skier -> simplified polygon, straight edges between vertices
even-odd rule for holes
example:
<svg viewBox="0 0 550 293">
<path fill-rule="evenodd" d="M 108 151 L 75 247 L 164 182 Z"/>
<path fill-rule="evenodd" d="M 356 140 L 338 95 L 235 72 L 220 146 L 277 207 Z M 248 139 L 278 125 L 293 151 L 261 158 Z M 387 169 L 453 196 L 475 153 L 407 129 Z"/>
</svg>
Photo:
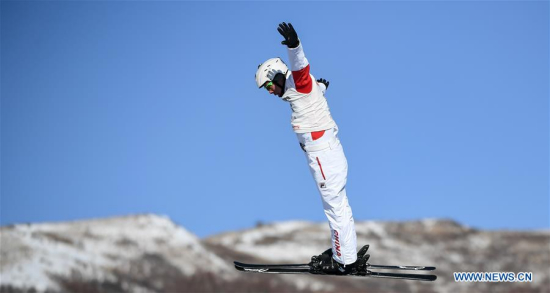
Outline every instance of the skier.
<svg viewBox="0 0 550 293">
<path fill-rule="evenodd" d="M 281 43 L 287 46 L 291 71 L 280 58 L 272 58 L 259 65 L 255 78 L 258 88 L 264 87 L 270 94 L 278 96 L 284 101 L 289 102 L 292 110 L 291 124 L 302 149 L 305 153 L 310 169 L 322 199 L 324 211 L 328 219 L 331 232 L 332 248 L 313 258 L 320 261 L 323 272 L 333 274 L 346 274 L 355 273 L 359 264 L 358 257 L 362 258 L 361 253 L 357 255 L 356 233 L 351 209 L 346 195 L 347 161 L 341 144 L 338 138 L 338 128 L 330 113 L 327 101 L 324 95 L 330 83 L 323 78 L 316 80 L 310 73 L 310 66 L 304 54 L 304 50 L 295 30 L 291 24 L 279 23 L 278 32 L 285 38 Z"/>
</svg>

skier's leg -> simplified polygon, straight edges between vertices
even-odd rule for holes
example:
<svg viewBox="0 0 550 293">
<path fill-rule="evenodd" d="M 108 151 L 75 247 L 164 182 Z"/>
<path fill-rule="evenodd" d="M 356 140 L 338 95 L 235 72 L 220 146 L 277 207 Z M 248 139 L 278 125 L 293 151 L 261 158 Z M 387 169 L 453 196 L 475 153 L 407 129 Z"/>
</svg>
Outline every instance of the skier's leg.
<svg viewBox="0 0 550 293">
<path fill-rule="evenodd" d="M 341 145 L 337 143 L 330 148 L 319 151 L 306 153 L 311 172 L 315 180 L 322 199 L 324 210 L 328 220 L 332 235 L 333 257 L 337 262 L 347 265 L 355 262 L 357 258 L 357 250 L 356 235 L 352 213 L 348 200 L 345 189 L 347 178 L 347 161 Z M 323 140 L 329 140 L 338 141 L 336 136 L 337 130 L 332 131 L 327 131 L 318 144 L 323 143 Z"/>
<path fill-rule="evenodd" d="M 332 235 L 333 256 L 339 263 L 347 265 L 355 262 L 357 258 L 357 250 L 356 234 L 352 212 L 346 193 L 347 163 L 341 147 L 326 152 L 315 157 L 318 167 L 325 176 L 323 181 L 318 182 L 317 186 L 320 193 L 323 204 L 324 210 L 328 220 Z M 314 175 L 316 181 L 321 178 Z"/>
</svg>

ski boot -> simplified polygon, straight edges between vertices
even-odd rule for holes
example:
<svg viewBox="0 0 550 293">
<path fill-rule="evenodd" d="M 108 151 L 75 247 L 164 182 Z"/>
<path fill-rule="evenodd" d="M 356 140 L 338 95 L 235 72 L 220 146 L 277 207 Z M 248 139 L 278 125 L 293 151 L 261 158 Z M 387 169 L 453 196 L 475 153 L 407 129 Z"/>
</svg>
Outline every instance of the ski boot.
<svg viewBox="0 0 550 293">
<path fill-rule="evenodd" d="M 312 268 L 311 273 L 318 274 L 341 275 L 348 274 L 351 272 L 353 264 L 345 266 L 339 263 L 333 258 L 333 254 L 332 249 L 328 249 L 320 255 L 312 257 L 310 264 L 311 268 Z"/>
<path fill-rule="evenodd" d="M 343 275 L 366 275 L 367 272 L 366 267 L 366 263 L 370 255 L 364 255 L 368 249 L 369 245 L 366 245 L 361 248 L 357 254 L 357 259 L 354 263 L 346 265 L 339 263 L 333 258 L 333 254 L 332 249 L 328 249 L 319 256 L 313 256 L 309 265 L 311 266 L 311 273 L 318 274 Z"/>
</svg>

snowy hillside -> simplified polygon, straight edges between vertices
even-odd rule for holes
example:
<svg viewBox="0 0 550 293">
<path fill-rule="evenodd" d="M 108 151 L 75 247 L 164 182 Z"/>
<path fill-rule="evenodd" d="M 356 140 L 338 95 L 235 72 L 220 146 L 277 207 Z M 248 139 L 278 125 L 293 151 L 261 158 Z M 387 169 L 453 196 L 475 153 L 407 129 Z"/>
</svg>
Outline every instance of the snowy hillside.
<svg viewBox="0 0 550 293">
<path fill-rule="evenodd" d="M 67 289 L 67 283 L 78 283 L 93 282 L 97 284 L 119 284 L 123 289 L 134 292 L 148 291 L 152 288 L 163 288 L 163 284 L 150 285 L 144 286 L 141 281 L 160 273 L 170 276 L 191 276 L 197 274 L 199 270 L 215 273 L 227 279 L 235 278 L 236 274 L 233 268 L 214 254 L 205 249 L 198 238 L 181 227 L 176 225 L 166 217 L 151 215 L 141 215 L 126 217 L 61 223 L 22 225 L 1 228 L 1 276 L 0 285 L 4 288 L 34 288 L 39 291 Z"/>
<path fill-rule="evenodd" d="M 59 223 L 23 224 L 0 228 L 0 292 L 261 292 L 523 292 L 547 292 L 550 287 L 550 235 L 549 231 L 535 232 L 509 231 L 483 231 L 470 228 L 449 220 L 424 220 L 408 222 L 389 222 L 369 221 L 356 223 L 359 245 L 370 244 L 371 264 L 408 265 L 435 265 L 438 278 L 436 282 L 422 282 L 351 277 L 304 275 L 269 275 L 237 272 L 233 267 L 232 261 L 276 263 L 308 263 L 312 255 L 318 254 L 330 246 L 328 224 L 294 221 L 261 225 L 242 231 L 231 231 L 201 240 L 166 217 L 154 215 L 137 215 L 124 217 Z M 534 272 L 533 283 L 455 283 L 452 272 L 498 272 Z"/>
</svg>

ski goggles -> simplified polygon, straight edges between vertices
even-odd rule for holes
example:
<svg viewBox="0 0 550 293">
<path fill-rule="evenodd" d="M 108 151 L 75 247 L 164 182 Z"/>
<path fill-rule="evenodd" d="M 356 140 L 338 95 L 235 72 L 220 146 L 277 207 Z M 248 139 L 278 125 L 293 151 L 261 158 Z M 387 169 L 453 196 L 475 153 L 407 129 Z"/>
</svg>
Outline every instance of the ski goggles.
<svg viewBox="0 0 550 293">
<path fill-rule="evenodd" d="M 273 83 L 272 81 L 269 82 L 264 85 L 264 89 L 265 87 L 267 91 L 270 91 L 272 89 Z"/>
</svg>

